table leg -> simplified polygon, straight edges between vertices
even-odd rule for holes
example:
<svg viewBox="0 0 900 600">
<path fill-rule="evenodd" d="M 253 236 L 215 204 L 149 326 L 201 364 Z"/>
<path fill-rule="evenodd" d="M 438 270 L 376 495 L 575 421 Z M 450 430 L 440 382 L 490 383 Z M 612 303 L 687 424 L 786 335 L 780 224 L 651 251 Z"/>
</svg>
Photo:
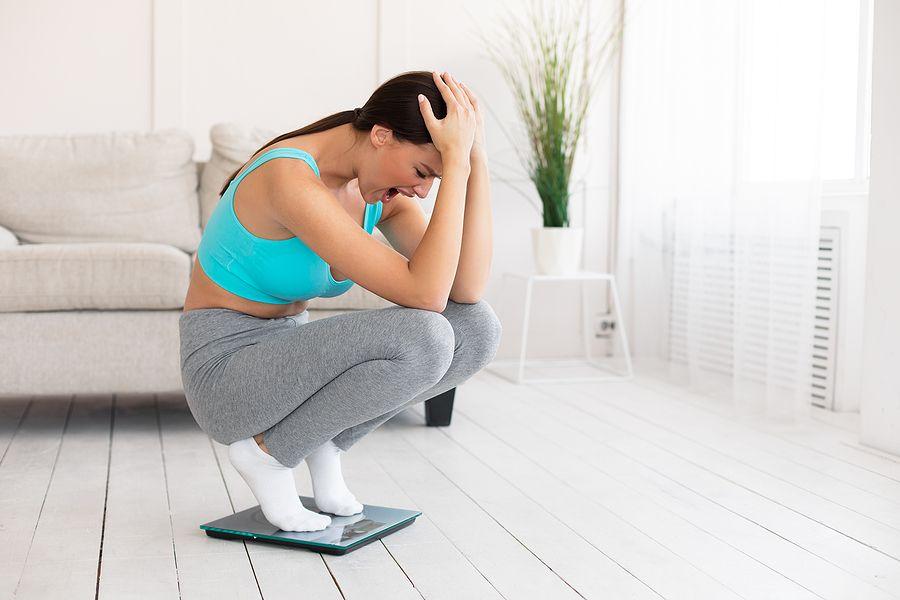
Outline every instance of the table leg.
<svg viewBox="0 0 900 600">
<path fill-rule="evenodd" d="M 628 340 L 625 329 L 625 323 L 620 310 L 621 305 L 614 277 L 609 280 L 615 307 L 616 328 L 621 336 L 622 346 L 626 363 L 627 378 L 633 378 L 633 371 Z"/>
<path fill-rule="evenodd" d="M 526 296 L 525 300 L 521 344 L 517 382 L 521 384 L 524 380 L 524 371 L 528 332 L 532 291 L 532 279 L 529 278 L 526 283 Z"/>
<path fill-rule="evenodd" d="M 588 307 L 587 280 L 582 280 L 581 285 L 582 314 L 583 342 L 583 348 L 585 357 L 589 364 L 591 361 L 590 342 L 591 322 Z"/>
</svg>

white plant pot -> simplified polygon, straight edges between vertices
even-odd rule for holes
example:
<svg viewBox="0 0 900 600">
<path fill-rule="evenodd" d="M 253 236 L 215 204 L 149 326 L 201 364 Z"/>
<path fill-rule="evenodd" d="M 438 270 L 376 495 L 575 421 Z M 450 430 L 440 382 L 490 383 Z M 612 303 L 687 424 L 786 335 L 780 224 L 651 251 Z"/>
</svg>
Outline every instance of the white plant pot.
<svg viewBox="0 0 900 600">
<path fill-rule="evenodd" d="M 583 227 L 534 227 L 532 231 L 533 253 L 538 274 L 557 275 L 571 275 L 580 270 L 582 255 Z"/>
</svg>

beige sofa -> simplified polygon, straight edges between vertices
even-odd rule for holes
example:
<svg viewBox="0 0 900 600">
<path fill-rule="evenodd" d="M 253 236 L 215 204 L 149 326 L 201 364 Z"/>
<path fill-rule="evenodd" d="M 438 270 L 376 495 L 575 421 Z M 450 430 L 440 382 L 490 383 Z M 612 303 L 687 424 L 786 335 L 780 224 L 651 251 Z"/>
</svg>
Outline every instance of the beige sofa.
<svg viewBox="0 0 900 600">
<path fill-rule="evenodd" d="M 0 397 L 54 394 L 180 392 L 178 323 L 201 233 L 219 198 L 219 192 L 227 177 L 278 132 L 223 123 L 211 127 L 212 152 L 209 161 L 195 161 L 193 137 L 181 129 L 140 132 L 0 137 Z M 309 307 L 311 321 L 345 311 L 386 307 L 395 305 L 356 285 L 340 297 L 311 299 Z M 453 394 L 442 399 L 441 418 L 448 423 Z M 376 227 L 374 237 L 388 243 Z"/>
</svg>

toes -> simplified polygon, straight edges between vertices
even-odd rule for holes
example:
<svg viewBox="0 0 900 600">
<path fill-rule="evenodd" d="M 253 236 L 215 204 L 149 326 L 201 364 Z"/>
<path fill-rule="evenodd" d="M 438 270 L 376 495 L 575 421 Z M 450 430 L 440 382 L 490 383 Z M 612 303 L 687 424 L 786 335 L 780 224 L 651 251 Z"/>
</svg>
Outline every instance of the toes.
<svg viewBox="0 0 900 600">
<path fill-rule="evenodd" d="M 340 516 L 348 516 L 362 512 L 364 508 L 363 504 L 352 498 L 346 499 L 342 499 L 334 501 L 318 500 L 316 502 L 317 507 L 322 511 Z"/>
<path fill-rule="evenodd" d="M 362 512 L 363 508 L 364 508 L 362 504 L 354 501 L 355 502 L 346 503 L 340 506 L 339 511 L 335 511 L 335 514 L 342 516 L 348 516 Z"/>
<path fill-rule="evenodd" d="M 331 523 L 332 519 L 327 515 L 317 515 L 314 522 L 315 530 L 319 530 L 327 528 Z"/>
<path fill-rule="evenodd" d="M 294 522 L 289 524 L 289 528 L 284 530 L 296 531 L 301 532 L 322 530 L 328 527 L 331 523 L 331 519 L 329 516 L 317 514 L 313 516 L 295 520 Z"/>
<path fill-rule="evenodd" d="M 310 531 L 318 531 L 327 528 L 331 523 L 331 516 L 313 513 L 306 515 L 299 515 L 285 519 L 280 523 L 271 522 L 272 524 L 285 531 L 305 532 Z"/>
</svg>

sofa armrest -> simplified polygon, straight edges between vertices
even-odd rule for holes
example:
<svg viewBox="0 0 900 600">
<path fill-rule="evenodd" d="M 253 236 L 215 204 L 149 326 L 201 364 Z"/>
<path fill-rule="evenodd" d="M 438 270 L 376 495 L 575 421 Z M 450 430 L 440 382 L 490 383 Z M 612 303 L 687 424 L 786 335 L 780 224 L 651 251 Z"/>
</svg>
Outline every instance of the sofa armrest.
<svg viewBox="0 0 900 600">
<path fill-rule="evenodd" d="M 0 247 L 4 247 L 13 246 L 19 245 L 19 241 L 13 232 L 7 229 L 0 225 Z"/>
</svg>

